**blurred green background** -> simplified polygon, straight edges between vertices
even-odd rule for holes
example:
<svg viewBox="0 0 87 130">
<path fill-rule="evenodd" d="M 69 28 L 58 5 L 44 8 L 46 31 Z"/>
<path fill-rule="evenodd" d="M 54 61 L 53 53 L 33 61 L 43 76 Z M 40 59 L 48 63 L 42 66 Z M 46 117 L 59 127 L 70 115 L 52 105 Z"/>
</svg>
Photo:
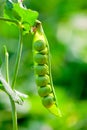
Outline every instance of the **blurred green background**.
<svg viewBox="0 0 87 130">
<path fill-rule="evenodd" d="M 16 84 L 16 89 L 29 95 L 29 98 L 25 102 L 23 106 L 17 105 L 18 117 L 19 130 L 87 130 L 87 0 L 37 0 L 24 0 L 24 4 L 29 8 L 35 10 L 39 12 L 39 20 L 42 21 L 43 27 L 49 42 L 51 55 L 52 71 L 53 80 L 56 93 L 58 100 L 59 107 L 62 113 L 62 118 L 56 117 L 51 114 L 42 106 L 40 98 L 37 93 L 37 90 L 34 79 L 33 65 L 32 54 L 32 41 L 33 37 L 29 34 L 26 34 L 24 37 L 23 51 Z M 6 45 L 9 53 L 9 63 L 10 77 L 10 81 L 12 81 L 12 75 L 13 75 L 17 49 L 18 43 L 18 28 L 14 25 L 10 25 L 4 22 L 0 22 L 0 59 L 1 71 L 5 77 L 5 65 L 4 52 L 3 45 Z M 11 109 L 10 105 L 9 100 L 6 94 L 0 91 L 0 130 L 12 130 Z M 0 10 L 0 15 L 2 15 L 2 7 L 1 5 Z"/>
</svg>

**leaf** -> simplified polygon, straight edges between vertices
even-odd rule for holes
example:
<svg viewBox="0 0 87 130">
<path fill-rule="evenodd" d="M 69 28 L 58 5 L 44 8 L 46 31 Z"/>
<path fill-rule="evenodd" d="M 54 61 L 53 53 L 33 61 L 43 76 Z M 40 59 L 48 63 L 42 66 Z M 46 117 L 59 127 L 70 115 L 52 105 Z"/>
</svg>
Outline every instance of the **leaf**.
<svg viewBox="0 0 87 130">
<path fill-rule="evenodd" d="M 9 18 L 13 20 L 13 19 L 18 21 L 19 20 L 20 22 L 21 19 L 17 12 L 15 12 L 14 8 L 14 4 L 11 2 L 7 0 L 6 3 L 4 12 L 4 16 L 5 18 Z"/>
<path fill-rule="evenodd" d="M 24 28 L 25 31 L 29 32 L 29 31 L 31 27 L 32 26 L 33 26 L 38 16 L 38 12 L 34 11 L 30 9 L 27 9 L 23 7 L 18 3 L 13 3 L 9 1 L 7 1 L 6 4 L 4 11 L 4 16 L 5 18 L 9 18 L 13 20 L 17 20 L 20 24 L 21 23 Z"/>
</svg>

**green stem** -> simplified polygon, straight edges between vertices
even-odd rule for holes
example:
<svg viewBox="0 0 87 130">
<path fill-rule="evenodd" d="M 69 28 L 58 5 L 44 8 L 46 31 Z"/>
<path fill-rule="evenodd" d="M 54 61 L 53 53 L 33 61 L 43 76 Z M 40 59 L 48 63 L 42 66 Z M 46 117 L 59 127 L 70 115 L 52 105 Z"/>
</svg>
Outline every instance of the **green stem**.
<svg viewBox="0 0 87 130">
<path fill-rule="evenodd" d="M 5 57 L 6 69 L 6 80 L 9 84 L 9 66 L 8 68 L 9 65 L 8 64 L 9 54 L 8 54 L 6 46 L 4 46 L 5 52 Z"/>
<path fill-rule="evenodd" d="M 20 27 L 19 40 L 19 44 L 17 57 L 15 69 L 12 83 L 12 90 L 14 87 L 15 83 L 18 71 L 20 61 L 22 50 L 22 29 L 19 23 L 15 20 L 8 19 L 0 17 L 0 20 L 3 21 L 11 22 L 15 24 Z M 9 96 L 11 104 L 12 110 L 13 125 L 13 130 L 18 130 L 17 121 L 17 116 L 16 107 L 15 103 L 10 96 Z M 6 53 L 5 51 L 6 55 L 5 53 L 6 59 L 6 79 L 8 83 L 9 81 L 9 73 L 8 69 L 9 71 L 8 64 L 8 54 L 6 50 L 5 49 Z"/>
<path fill-rule="evenodd" d="M 17 121 L 17 115 L 15 102 L 12 100 L 11 96 L 9 96 L 10 101 L 12 110 L 12 114 L 13 124 L 13 130 L 18 130 Z M 8 59 L 9 55 L 5 46 L 5 52 L 6 66 L 6 79 L 8 83 L 9 81 L 9 68 L 8 65 L 9 67 Z"/>
<path fill-rule="evenodd" d="M 14 88 L 17 76 L 18 72 L 18 70 L 20 62 L 22 50 L 23 43 L 22 45 L 23 42 L 22 31 L 21 27 L 20 29 L 19 38 L 19 43 L 17 56 L 15 68 L 14 73 L 12 84 L 12 88 Z"/>
<path fill-rule="evenodd" d="M 1 17 L 0 16 L 0 20 L 3 21 L 11 22 L 17 24 L 15 25 L 19 25 L 19 23 L 15 20 L 5 18 Z"/>
<path fill-rule="evenodd" d="M 22 50 L 23 43 L 22 45 L 23 42 L 22 37 L 23 39 L 22 34 L 22 28 L 20 28 L 19 39 L 19 43 L 17 57 L 16 64 L 15 68 L 14 75 L 12 83 L 12 89 L 14 89 L 14 87 L 16 80 L 19 66 L 21 56 Z M 13 130 L 18 130 L 17 123 L 17 118 L 16 107 L 14 101 L 10 98 L 12 109 L 13 125 Z"/>
<path fill-rule="evenodd" d="M 9 97 L 10 99 L 10 101 L 12 109 L 12 113 L 13 125 L 13 130 L 18 130 L 17 119 L 17 115 L 15 102 L 13 101 L 11 97 Z"/>
</svg>

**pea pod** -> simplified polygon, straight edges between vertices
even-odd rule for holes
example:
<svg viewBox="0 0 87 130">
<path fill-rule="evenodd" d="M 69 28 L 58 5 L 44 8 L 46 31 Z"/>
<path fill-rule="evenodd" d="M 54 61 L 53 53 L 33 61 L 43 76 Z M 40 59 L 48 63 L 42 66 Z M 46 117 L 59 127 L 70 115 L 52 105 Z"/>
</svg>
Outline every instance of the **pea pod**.
<svg viewBox="0 0 87 130">
<path fill-rule="evenodd" d="M 52 113 L 57 116 L 61 116 L 61 114 L 57 104 L 57 101 L 55 91 L 53 85 L 51 73 L 51 67 L 50 58 L 50 54 L 49 45 L 47 39 L 45 35 L 42 27 L 41 22 L 37 21 L 36 24 L 36 29 L 34 33 L 33 48 L 34 65 L 35 72 L 36 82 L 36 83 L 38 87 L 38 93 L 41 98 L 42 102 L 43 105 Z"/>
</svg>

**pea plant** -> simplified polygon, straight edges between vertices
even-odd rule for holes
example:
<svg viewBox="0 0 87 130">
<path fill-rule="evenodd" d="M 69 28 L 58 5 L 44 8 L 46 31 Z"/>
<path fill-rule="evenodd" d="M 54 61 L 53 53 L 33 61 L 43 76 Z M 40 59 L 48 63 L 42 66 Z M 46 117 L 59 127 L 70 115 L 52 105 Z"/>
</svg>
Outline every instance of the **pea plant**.
<svg viewBox="0 0 87 130">
<path fill-rule="evenodd" d="M 9 80 L 9 54 L 6 46 L 4 46 L 5 54 L 5 71 L 6 77 L 5 79 L 0 70 L 0 89 L 4 91 L 9 97 L 12 109 L 12 110 L 13 130 L 18 130 L 17 120 L 16 103 L 17 103 L 20 105 L 22 105 L 25 98 L 26 100 L 27 96 L 27 95 L 20 92 L 15 89 L 15 84 L 17 77 L 19 67 L 20 63 L 21 56 L 23 45 L 23 35 L 25 35 L 27 33 L 31 33 L 33 36 L 32 50 L 33 54 L 34 68 L 34 73 L 37 87 L 39 96 L 41 97 L 42 104 L 53 114 L 56 116 L 61 116 L 60 110 L 59 110 L 56 97 L 55 91 L 53 85 L 51 73 L 50 53 L 49 45 L 45 34 L 41 23 L 38 19 L 37 21 L 38 16 L 38 12 L 26 8 L 22 6 L 22 1 L 14 2 L 10 0 L 6 0 L 4 3 L 2 14 L 1 16 L 0 14 L 0 21 L 3 21 L 8 23 L 9 24 L 15 24 L 19 29 L 19 43 L 16 60 L 16 64 L 15 65 L 13 78 L 11 82 Z M 3 0 L 1 4 L 3 5 Z"/>
</svg>

